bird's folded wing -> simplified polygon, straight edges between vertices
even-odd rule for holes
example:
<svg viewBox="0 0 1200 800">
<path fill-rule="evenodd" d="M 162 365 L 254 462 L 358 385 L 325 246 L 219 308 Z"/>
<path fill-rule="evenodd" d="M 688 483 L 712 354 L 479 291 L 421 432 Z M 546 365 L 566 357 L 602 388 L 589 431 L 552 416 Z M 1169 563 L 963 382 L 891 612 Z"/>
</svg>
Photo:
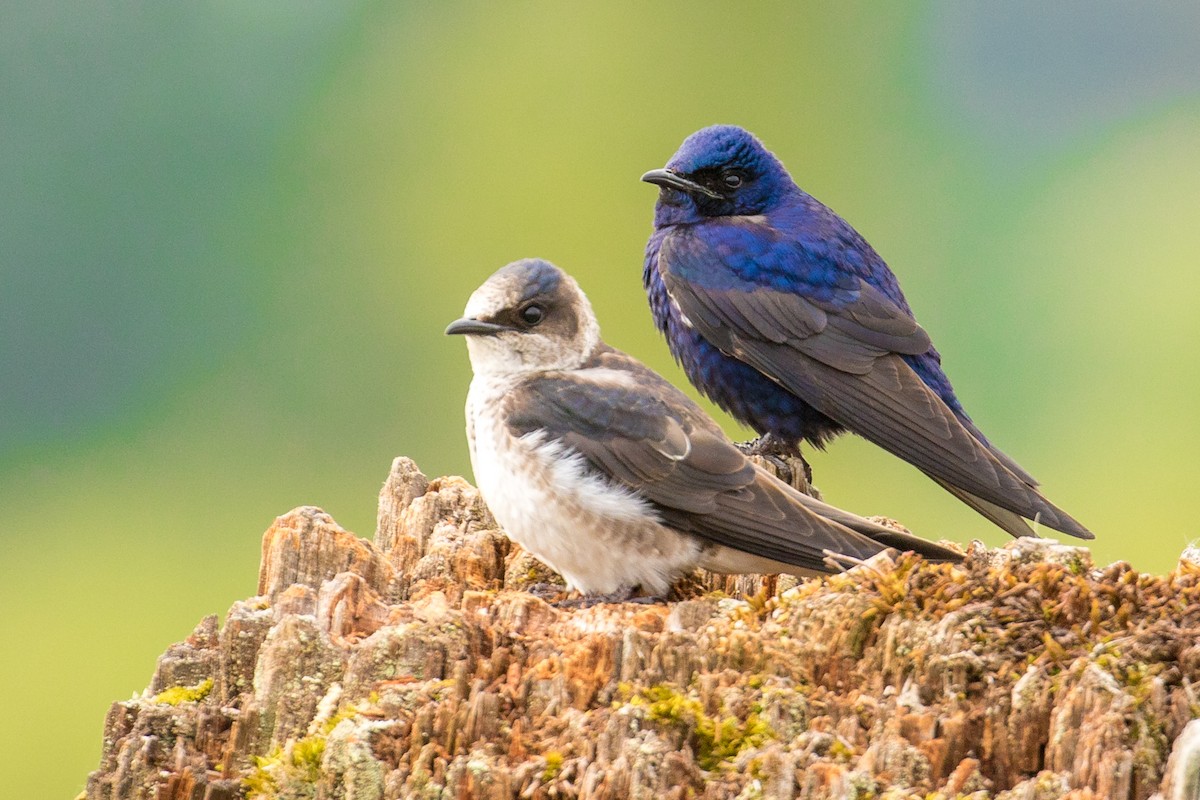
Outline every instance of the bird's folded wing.
<svg viewBox="0 0 1200 800">
<path fill-rule="evenodd" d="M 579 453 L 599 476 L 636 492 L 649 502 L 665 523 L 712 542 L 810 570 L 830 571 L 824 556 L 826 551 L 867 559 L 894 542 L 878 542 L 809 508 L 800 494 L 755 467 L 736 447 L 716 433 L 689 425 L 686 414 L 672 409 L 674 398 L 657 385 L 651 390 L 612 370 L 580 370 L 548 374 L 527 382 L 508 399 L 510 427 L 516 435 L 537 434 L 561 443 Z M 933 558 L 955 558 L 954 553 L 918 539 Z M 840 510 L 846 521 L 860 520 L 868 529 L 874 524 Z"/>
<path fill-rule="evenodd" d="M 705 273 L 737 271 L 723 262 L 723 250 L 694 235 L 668 238 L 660 252 L 659 266 L 669 295 L 697 331 L 727 354 L 749 364 L 826 415 L 909 462 L 935 479 L 987 502 L 1073 535 L 1093 538 L 1085 528 L 1039 494 L 1023 473 L 1009 469 L 1009 458 L 996 455 L 986 442 L 976 437 L 901 356 L 927 352 L 930 339 L 910 315 L 867 283 L 841 275 L 836 293 L 814 298 L 747 281 L 735 285 L 726 278 L 716 288 L 695 277 Z M 803 251 L 780 246 L 771 251 L 772 258 L 803 258 Z M 799 263 L 792 270 L 803 273 Z"/>
</svg>

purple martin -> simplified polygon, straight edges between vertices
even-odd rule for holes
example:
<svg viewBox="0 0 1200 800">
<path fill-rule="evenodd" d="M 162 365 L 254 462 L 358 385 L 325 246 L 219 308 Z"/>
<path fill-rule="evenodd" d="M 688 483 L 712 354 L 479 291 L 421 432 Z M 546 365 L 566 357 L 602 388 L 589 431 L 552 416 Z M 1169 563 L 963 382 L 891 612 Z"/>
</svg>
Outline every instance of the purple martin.
<svg viewBox="0 0 1200 800">
<path fill-rule="evenodd" d="M 751 134 L 740 127 L 721 125 L 702 129 L 687 138 L 665 168 L 648 171 L 641 179 L 660 187 L 653 232 L 646 247 L 643 277 L 655 322 L 691 382 L 711 400 L 760 434 L 762 448 L 798 452 L 802 440 L 819 447 L 844 430 L 851 430 L 916 466 L 947 490 L 1014 536 L 1033 535 L 1026 518 L 1083 539 L 1094 535 L 1038 492 L 1036 479 L 989 442 L 965 412 L 941 366 L 940 355 L 914 317 L 894 274 L 867 241 L 841 217 L 798 187 L 780 161 Z"/>
<path fill-rule="evenodd" d="M 697 566 L 719 572 L 813 575 L 832 571 L 826 556 L 865 559 L 888 548 L 914 551 L 935 560 L 958 560 L 955 551 L 872 522 L 804 495 L 749 461 L 698 406 L 646 365 L 604 343 L 590 303 L 572 278 L 545 260 L 529 259 L 512 263 L 492 275 L 470 298 L 463 317 L 447 326 L 446 334 L 465 334 L 474 375 L 466 404 L 467 434 L 474 475 L 485 501 L 508 535 L 563 576 L 569 587 L 587 595 L 664 595 L 674 580 Z"/>
</svg>

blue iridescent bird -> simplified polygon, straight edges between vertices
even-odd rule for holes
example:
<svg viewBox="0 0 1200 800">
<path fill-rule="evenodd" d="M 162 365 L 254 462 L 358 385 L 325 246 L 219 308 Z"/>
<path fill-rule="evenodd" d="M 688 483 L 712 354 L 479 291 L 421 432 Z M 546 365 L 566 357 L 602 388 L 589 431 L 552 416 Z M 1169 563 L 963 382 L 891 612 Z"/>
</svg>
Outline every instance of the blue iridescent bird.
<svg viewBox="0 0 1200 800">
<path fill-rule="evenodd" d="M 915 319 L 892 271 L 859 233 L 834 212 L 798 187 L 780 161 L 746 130 L 724 124 L 703 129 L 688 137 L 664 169 L 648 171 L 641 179 L 660 187 L 654 230 L 647 245 L 643 277 L 655 321 L 691 382 L 715 403 L 760 434 L 760 449 L 798 452 L 802 440 L 819 447 L 843 431 L 853 431 L 912 464 L 971 507 L 1013 535 L 1033 535 L 1027 519 L 1084 539 L 1094 535 L 1039 493 L 1036 480 L 988 441 L 967 415 L 941 367 L 940 355 Z"/>
</svg>

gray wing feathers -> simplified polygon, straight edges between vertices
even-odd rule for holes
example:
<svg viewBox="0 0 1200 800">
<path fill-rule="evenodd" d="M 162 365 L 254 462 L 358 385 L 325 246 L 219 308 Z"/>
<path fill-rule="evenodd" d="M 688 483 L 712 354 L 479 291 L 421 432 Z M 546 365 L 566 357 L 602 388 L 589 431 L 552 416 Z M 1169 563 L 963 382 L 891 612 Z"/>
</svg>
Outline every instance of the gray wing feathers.
<svg viewBox="0 0 1200 800">
<path fill-rule="evenodd" d="M 940 560 L 958 559 L 955 552 L 914 537 L 898 538 L 896 532 L 808 498 L 756 467 L 721 434 L 691 425 L 690 418 L 699 411 L 670 384 L 633 380 L 624 385 L 589 383 L 587 369 L 574 372 L 548 373 L 525 383 L 509 397 L 509 423 L 516 435 L 538 431 L 580 453 L 595 470 L 608 479 L 632 489 L 651 502 L 664 523 L 712 542 L 807 569 L 826 572 L 825 550 L 865 559 L 890 546 L 904 546 Z"/>
<path fill-rule="evenodd" d="M 668 269 L 662 273 L 670 296 L 704 336 L 730 355 L 758 369 L 826 415 L 918 467 L 943 485 L 956 487 L 955 495 L 1010 532 L 1015 530 L 1011 514 L 1040 519 L 1045 525 L 1084 538 L 1094 538 L 1083 526 L 1041 496 L 1032 477 L 1008 457 L 991 446 L 973 425 L 959 417 L 924 383 L 899 354 L 921 354 L 930 348 L 928 336 L 911 317 L 868 284 L 861 283 L 859 301 L 839 311 L 800 296 L 761 288 L 743 291 L 707 290 L 681 280 Z"/>
<path fill-rule="evenodd" d="M 1015 537 L 1038 537 L 1023 516 L 984 500 L 938 478 L 931 478 L 953 495 L 999 527 Z"/>
<path fill-rule="evenodd" d="M 1045 525 L 1085 538 L 1093 538 L 1087 530 L 1040 495 L 1036 488 L 1015 475 L 987 446 L 963 427 L 954 413 L 937 398 L 903 360 L 893 355 L 878 358 L 872 371 L 861 375 L 846 373 L 779 346 L 769 348 L 735 337 L 735 355 L 761 370 L 778 377 L 779 383 L 800 395 L 819 410 L 877 444 L 903 458 L 944 484 L 956 486 L 961 492 L 1031 519 L 1039 516 Z"/>
</svg>

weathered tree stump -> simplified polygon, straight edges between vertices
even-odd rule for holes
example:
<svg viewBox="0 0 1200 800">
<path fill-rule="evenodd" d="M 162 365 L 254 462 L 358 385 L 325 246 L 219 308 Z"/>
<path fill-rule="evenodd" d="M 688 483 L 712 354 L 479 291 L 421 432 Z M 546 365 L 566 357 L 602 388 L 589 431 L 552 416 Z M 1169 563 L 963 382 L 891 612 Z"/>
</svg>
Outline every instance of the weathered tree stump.
<svg viewBox="0 0 1200 800">
<path fill-rule="evenodd" d="M 1200 707 L 1194 687 L 1200 676 L 1200 568 L 1187 558 L 1167 577 L 1139 574 L 1122 562 L 1097 570 L 1085 550 L 1028 538 L 994 551 L 975 546 L 961 565 L 931 565 L 911 556 L 878 559 L 824 581 L 699 575 L 677 589 L 678 599 L 663 605 L 612 604 L 577 610 L 558 609 L 524 589 L 557 578 L 500 532 L 474 488 L 457 477 L 428 480 L 408 459 L 397 459 L 382 492 L 375 542 L 357 539 L 317 508 L 299 508 L 277 519 L 264 536 L 257 597 L 233 603 L 223 627 L 207 616 L 186 640 L 167 649 L 142 696 L 113 705 L 105 722 L 101 764 L 86 783 L 88 800 L 271 798 L 654 798 L 1138 798 L 1200 797 Z"/>
</svg>

